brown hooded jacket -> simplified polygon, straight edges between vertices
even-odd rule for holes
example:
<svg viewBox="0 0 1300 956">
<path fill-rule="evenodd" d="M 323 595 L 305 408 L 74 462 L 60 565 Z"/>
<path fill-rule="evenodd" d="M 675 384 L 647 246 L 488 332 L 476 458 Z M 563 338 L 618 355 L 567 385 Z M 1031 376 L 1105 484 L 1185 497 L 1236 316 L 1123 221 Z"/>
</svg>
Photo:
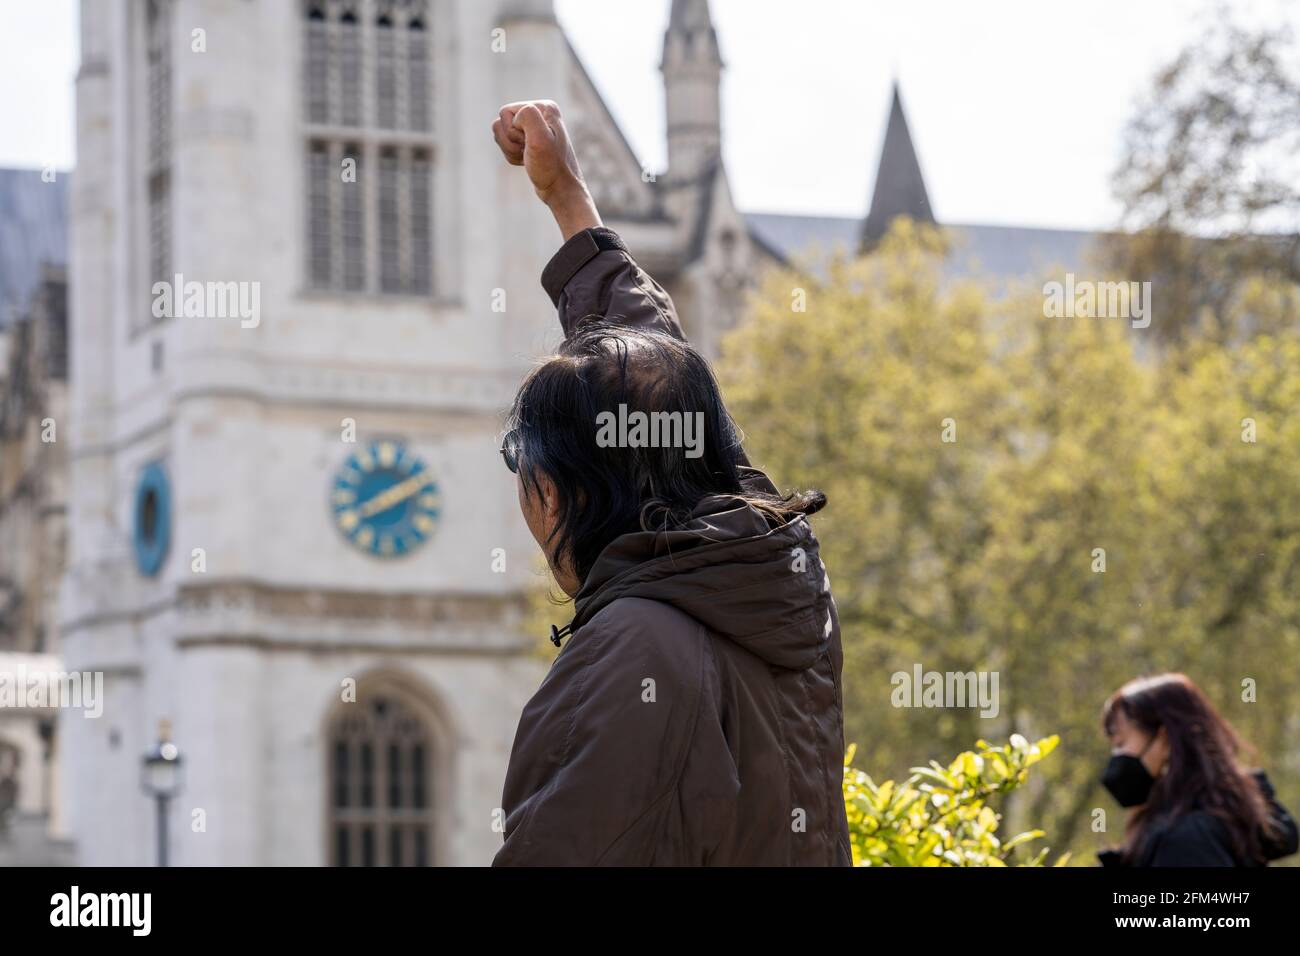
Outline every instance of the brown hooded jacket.
<svg viewBox="0 0 1300 956">
<path fill-rule="evenodd" d="M 741 499 L 720 495 L 701 501 L 686 526 L 666 533 L 638 532 L 620 536 L 604 549 L 576 598 L 572 634 L 520 718 L 504 786 L 505 840 L 492 865 L 850 865 L 851 859 L 841 784 L 844 748 L 841 688 L 842 653 L 836 612 L 814 534 L 806 516 L 779 525 Z M 615 232 L 597 227 L 577 233 L 562 246 L 543 272 L 543 285 L 556 304 L 566 335 L 586 316 L 682 336 L 672 300 L 634 261 Z M 776 493 L 767 476 L 749 467 L 743 471 L 746 490 Z"/>
</svg>

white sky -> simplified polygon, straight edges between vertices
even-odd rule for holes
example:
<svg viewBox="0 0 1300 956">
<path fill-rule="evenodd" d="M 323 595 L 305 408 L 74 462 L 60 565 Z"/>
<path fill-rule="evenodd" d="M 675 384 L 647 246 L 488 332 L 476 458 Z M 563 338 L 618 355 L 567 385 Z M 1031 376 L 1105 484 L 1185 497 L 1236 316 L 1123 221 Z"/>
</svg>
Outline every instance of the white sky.
<svg viewBox="0 0 1300 956">
<path fill-rule="evenodd" d="M 744 210 L 861 216 L 868 203 L 893 75 L 901 79 L 904 103 L 937 218 L 946 221 L 1096 228 L 1111 225 L 1118 213 L 1109 192 L 1109 176 L 1117 161 L 1121 128 L 1153 73 L 1223 11 L 1211 0 L 711 0 L 724 58 L 724 152 L 736 200 Z M 73 166 L 73 85 L 77 56 L 77 0 L 0 0 L 0 167 Z M 657 67 L 669 0 L 555 0 L 561 21 L 642 161 L 660 169 L 665 160 L 661 82 Z M 1233 0 L 1232 17 L 1244 24 L 1286 22 L 1300 35 L 1300 4 L 1290 0 Z"/>
</svg>

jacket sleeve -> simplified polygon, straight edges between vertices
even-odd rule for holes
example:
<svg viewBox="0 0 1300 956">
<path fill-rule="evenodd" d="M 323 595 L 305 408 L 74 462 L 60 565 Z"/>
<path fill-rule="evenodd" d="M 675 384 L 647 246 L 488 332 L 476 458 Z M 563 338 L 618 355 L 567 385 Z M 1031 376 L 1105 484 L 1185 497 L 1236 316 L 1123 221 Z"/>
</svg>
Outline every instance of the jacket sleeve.
<svg viewBox="0 0 1300 956">
<path fill-rule="evenodd" d="M 715 712 L 717 697 L 706 644 L 696 634 L 658 627 L 652 602 L 629 599 L 623 613 L 614 617 L 603 611 L 571 638 L 522 716 L 511 755 L 503 802 L 506 815 L 504 844 L 493 860 L 493 866 L 689 865 L 703 863 L 732 812 L 739 783 Z"/>
<path fill-rule="evenodd" d="M 577 233 L 564 243 L 547 264 L 542 274 L 542 285 L 557 308 L 565 336 L 570 336 L 582 320 L 592 317 L 630 327 L 654 330 L 685 339 L 673 302 L 667 292 L 635 262 L 622 239 L 612 229 L 593 227 Z"/>
<path fill-rule="evenodd" d="M 542 285 L 556 307 L 566 340 L 585 319 L 593 318 L 625 326 L 662 332 L 682 340 L 686 339 L 674 303 L 666 290 L 637 264 L 623 240 L 613 230 L 603 227 L 591 227 L 575 234 L 554 254 L 542 272 Z M 777 490 L 766 474 L 753 467 L 741 448 L 742 482 L 749 491 L 777 495 Z"/>
<path fill-rule="evenodd" d="M 1278 801 L 1272 785 L 1263 771 L 1255 771 L 1253 776 L 1265 798 L 1272 820 L 1273 826 L 1262 834 L 1261 842 L 1265 860 L 1274 860 L 1296 853 L 1300 846 L 1300 834 L 1295 820 L 1285 807 Z"/>
</svg>

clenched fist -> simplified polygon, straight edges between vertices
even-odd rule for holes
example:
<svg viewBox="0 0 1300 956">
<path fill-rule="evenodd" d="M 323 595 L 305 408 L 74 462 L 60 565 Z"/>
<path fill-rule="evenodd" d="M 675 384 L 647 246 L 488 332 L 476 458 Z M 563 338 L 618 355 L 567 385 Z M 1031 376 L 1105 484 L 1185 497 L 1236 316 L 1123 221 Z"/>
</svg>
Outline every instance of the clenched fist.
<svg viewBox="0 0 1300 956">
<path fill-rule="evenodd" d="M 503 107 L 491 126 L 494 138 L 509 164 L 524 167 L 538 196 L 552 211 L 566 239 L 575 232 L 592 225 L 600 225 L 600 220 L 585 183 L 557 104 L 549 100 L 518 101 Z"/>
</svg>

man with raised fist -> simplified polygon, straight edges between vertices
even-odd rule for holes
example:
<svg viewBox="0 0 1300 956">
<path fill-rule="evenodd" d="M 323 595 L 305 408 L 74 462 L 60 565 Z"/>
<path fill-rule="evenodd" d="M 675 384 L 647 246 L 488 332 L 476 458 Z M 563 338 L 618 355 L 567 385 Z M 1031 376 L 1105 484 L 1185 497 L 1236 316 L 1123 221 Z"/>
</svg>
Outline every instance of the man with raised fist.
<svg viewBox="0 0 1300 956">
<path fill-rule="evenodd" d="M 493 865 L 850 865 L 851 855 L 841 786 L 844 749 L 841 688 L 842 653 L 835 607 L 809 519 L 827 500 L 816 490 L 782 495 L 764 474 L 749 465 L 708 363 L 685 340 L 670 296 L 635 263 L 621 237 L 602 225 L 555 102 L 541 100 L 508 104 L 493 123 L 493 134 L 508 163 L 523 166 L 538 196 L 553 213 L 565 241 L 542 272 L 542 284 L 557 308 L 566 339 L 557 354 L 536 368 L 521 385 L 511 409 L 502 454 L 517 480 L 520 509 L 560 588 L 575 600 L 572 623 L 552 630 L 554 643 L 570 636 L 520 718 L 504 786 L 505 842 Z M 653 434 L 638 433 L 642 421 L 656 424 Z"/>
</svg>

